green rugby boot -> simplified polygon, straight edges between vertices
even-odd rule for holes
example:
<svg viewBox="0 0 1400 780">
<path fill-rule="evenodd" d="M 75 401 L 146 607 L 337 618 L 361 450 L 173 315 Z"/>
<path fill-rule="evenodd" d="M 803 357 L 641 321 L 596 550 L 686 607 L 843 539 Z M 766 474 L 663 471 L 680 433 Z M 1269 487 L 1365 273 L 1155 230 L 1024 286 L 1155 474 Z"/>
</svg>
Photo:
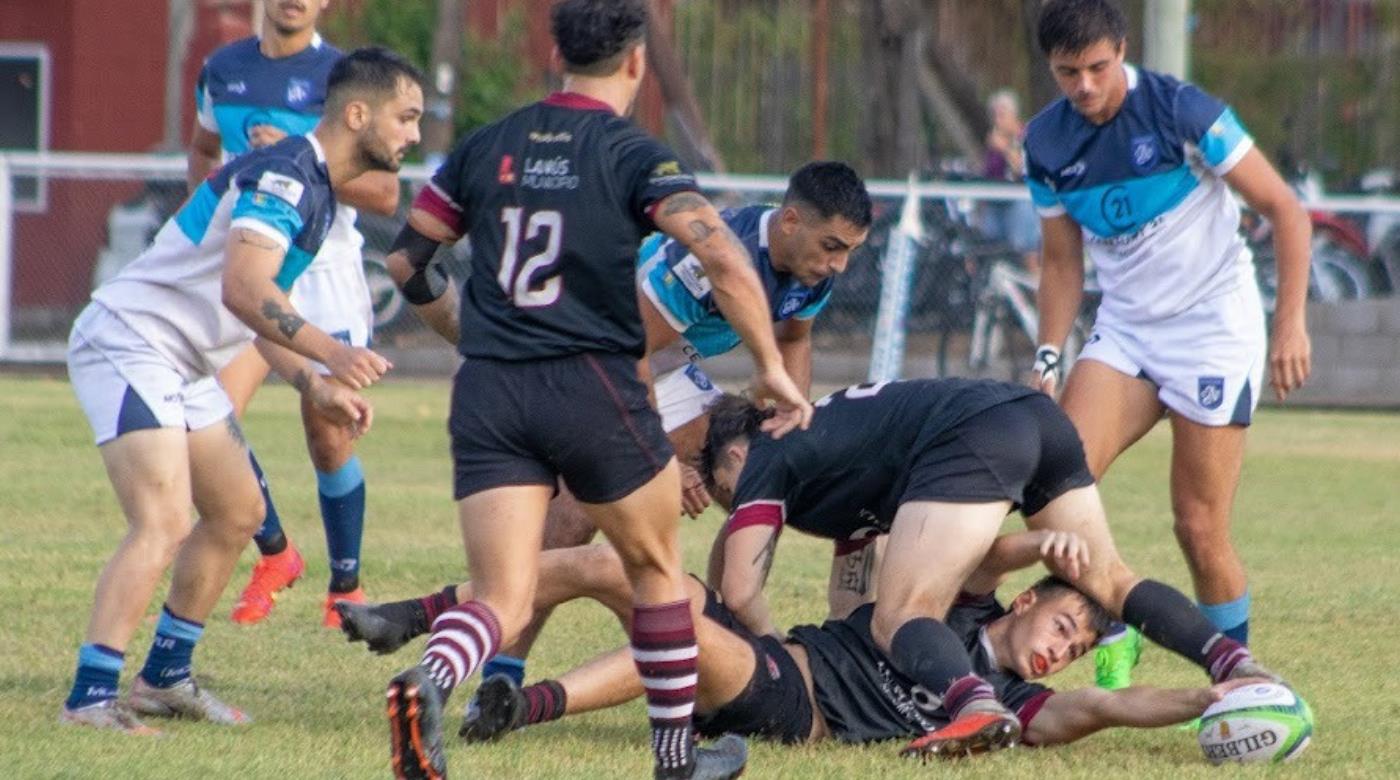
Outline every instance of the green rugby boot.
<svg viewBox="0 0 1400 780">
<path fill-rule="evenodd" d="M 1114 640 L 1100 645 L 1095 652 L 1095 673 L 1096 685 L 1100 688 L 1108 690 L 1117 690 L 1130 686 L 1132 671 L 1139 661 L 1142 647 L 1142 635 L 1138 630 L 1130 626 L 1125 626 L 1123 632 Z"/>
</svg>

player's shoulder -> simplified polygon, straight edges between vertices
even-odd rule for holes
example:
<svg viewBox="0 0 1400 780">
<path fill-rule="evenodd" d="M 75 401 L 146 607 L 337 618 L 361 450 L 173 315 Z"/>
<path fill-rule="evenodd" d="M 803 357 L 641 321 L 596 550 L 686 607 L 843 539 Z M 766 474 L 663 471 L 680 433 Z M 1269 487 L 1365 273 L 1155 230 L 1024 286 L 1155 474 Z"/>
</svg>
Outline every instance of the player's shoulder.
<svg viewBox="0 0 1400 780">
<path fill-rule="evenodd" d="M 1030 162 L 1051 166 L 1066 153 L 1067 147 L 1073 146 L 1073 139 L 1083 131 L 1086 123 L 1068 100 L 1062 96 L 1053 101 L 1034 116 L 1026 125 L 1023 144 Z"/>
<path fill-rule="evenodd" d="M 294 205 L 314 205 L 325 200 L 330 192 L 330 182 L 323 156 L 312 136 L 291 136 L 271 146 L 242 155 L 227 166 L 233 176 L 245 186 L 251 185 L 262 191 L 281 197 Z"/>
<path fill-rule="evenodd" d="M 225 74 L 241 71 L 246 68 L 248 64 L 261 56 L 259 49 L 259 40 L 255 35 L 226 44 L 215 50 L 206 60 L 204 69 L 206 73 Z"/>
<path fill-rule="evenodd" d="M 736 235 L 747 242 L 751 239 L 755 240 L 759 238 L 765 214 L 772 210 L 771 206 L 760 204 L 724 208 L 720 212 L 721 219 L 725 222 Z"/>
</svg>

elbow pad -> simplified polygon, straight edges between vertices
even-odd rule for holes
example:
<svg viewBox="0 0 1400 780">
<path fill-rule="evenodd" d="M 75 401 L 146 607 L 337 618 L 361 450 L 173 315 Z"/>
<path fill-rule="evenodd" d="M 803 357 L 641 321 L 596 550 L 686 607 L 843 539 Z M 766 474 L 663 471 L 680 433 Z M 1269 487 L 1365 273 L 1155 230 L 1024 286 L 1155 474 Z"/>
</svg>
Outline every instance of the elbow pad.
<svg viewBox="0 0 1400 780">
<path fill-rule="evenodd" d="M 399 233 L 390 249 L 390 253 L 403 252 L 414 272 L 399 288 L 407 301 L 416 306 L 426 305 L 435 301 L 445 293 L 448 282 L 446 271 L 438 264 L 433 264 L 432 260 L 439 246 L 438 242 L 420 233 L 410 224 L 406 224 Z"/>
</svg>

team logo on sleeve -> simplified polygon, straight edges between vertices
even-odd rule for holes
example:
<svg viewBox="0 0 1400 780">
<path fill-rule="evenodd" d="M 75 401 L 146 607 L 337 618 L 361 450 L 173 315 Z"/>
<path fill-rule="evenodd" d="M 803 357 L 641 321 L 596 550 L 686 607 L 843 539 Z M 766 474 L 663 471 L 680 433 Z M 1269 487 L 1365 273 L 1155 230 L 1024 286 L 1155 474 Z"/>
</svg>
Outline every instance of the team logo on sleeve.
<svg viewBox="0 0 1400 780">
<path fill-rule="evenodd" d="M 287 202 L 294 206 L 298 205 L 304 193 L 305 185 L 291 177 L 270 171 L 264 171 L 258 182 L 257 188 L 258 192 L 269 194 Z"/>
<path fill-rule="evenodd" d="M 1152 135 L 1132 137 L 1130 145 L 1132 166 L 1135 172 L 1141 175 L 1151 172 L 1158 160 L 1159 154 L 1157 139 Z"/>
<path fill-rule="evenodd" d="M 787 319 L 797 312 L 802 306 L 805 300 L 805 292 L 798 290 L 788 292 L 779 305 L 778 314 L 778 319 Z"/>
<path fill-rule="evenodd" d="M 313 90 L 311 81 L 303 78 L 291 78 L 288 82 L 286 93 L 286 103 L 290 107 L 299 109 L 305 107 L 311 99 Z"/>
<path fill-rule="evenodd" d="M 1224 378 L 1219 376 L 1203 376 L 1198 378 L 1198 402 L 1204 409 L 1213 410 L 1219 408 L 1224 400 Z"/>
<path fill-rule="evenodd" d="M 685 172 L 678 161 L 672 160 L 660 163 L 651 171 L 650 182 L 654 185 L 663 185 L 680 182 L 693 182 L 695 177 Z"/>
</svg>

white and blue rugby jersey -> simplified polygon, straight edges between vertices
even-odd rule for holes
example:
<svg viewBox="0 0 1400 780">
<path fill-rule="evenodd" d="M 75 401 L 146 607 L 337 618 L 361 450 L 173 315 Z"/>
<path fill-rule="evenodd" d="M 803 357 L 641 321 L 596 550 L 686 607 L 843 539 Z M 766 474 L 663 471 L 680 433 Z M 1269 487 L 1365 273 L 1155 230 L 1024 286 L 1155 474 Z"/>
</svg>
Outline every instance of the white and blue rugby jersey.
<svg viewBox="0 0 1400 780">
<path fill-rule="evenodd" d="M 661 234 L 656 234 L 643 243 L 639 256 L 638 284 L 665 319 L 681 336 L 686 354 L 696 360 L 728 352 L 742 342 L 739 336 L 721 314 L 713 297 L 712 285 L 698 259 L 682 244 Z M 757 205 L 722 211 L 721 216 L 749 251 L 766 293 L 773 322 L 791 319 L 813 319 L 827 305 L 834 286 L 834 278 L 827 278 L 814 287 L 807 287 L 790 274 L 777 271 L 773 266 L 769 252 L 768 225 L 777 209 L 767 206 Z"/>
<path fill-rule="evenodd" d="M 1040 214 L 1048 218 L 1067 214 L 1081 226 L 1087 253 L 1095 265 L 1104 295 L 1099 316 L 1117 322 L 1134 323 L 1161 320 L 1252 280 L 1250 254 L 1239 232 L 1239 207 L 1223 179 L 1254 144 L 1230 107 L 1196 87 L 1166 75 L 1127 66 L 1128 91 L 1120 111 L 1104 125 L 1091 124 L 1063 97 L 1042 111 L 1028 125 L 1025 143 L 1029 190 Z"/>
<path fill-rule="evenodd" d="M 250 150 L 249 131 L 257 125 L 271 125 L 290 135 L 303 135 L 312 131 L 319 121 L 324 107 L 329 72 L 342 55 L 340 50 L 325 41 L 317 33 L 308 48 L 287 57 L 269 58 L 262 53 L 257 36 L 241 40 L 218 49 L 208 58 L 198 78 L 196 96 L 199 123 L 207 130 L 219 134 L 225 162 Z M 353 208 L 342 204 L 322 257 L 331 254 L 358 263 L 363 238 L 354 227 L 357 215 Z"/>
<path fill-rule="evenodd" d="M 161 228 L 149 248 L 93 293 L 92 299 L 117 315 L 191 381 L 217 372 L 254 337 L 252 331 L 222 305 L 222 281 L 227 240 L 233 227 L 247 228 L 269 237 L 287 250 L 275 283 L 287 291 L 320 249 L 334 216 L 336 206 L 323 151 L 314 135 L 290 137 L 274 145 L 239 157 L 208 178 Z"/>
</svg>

